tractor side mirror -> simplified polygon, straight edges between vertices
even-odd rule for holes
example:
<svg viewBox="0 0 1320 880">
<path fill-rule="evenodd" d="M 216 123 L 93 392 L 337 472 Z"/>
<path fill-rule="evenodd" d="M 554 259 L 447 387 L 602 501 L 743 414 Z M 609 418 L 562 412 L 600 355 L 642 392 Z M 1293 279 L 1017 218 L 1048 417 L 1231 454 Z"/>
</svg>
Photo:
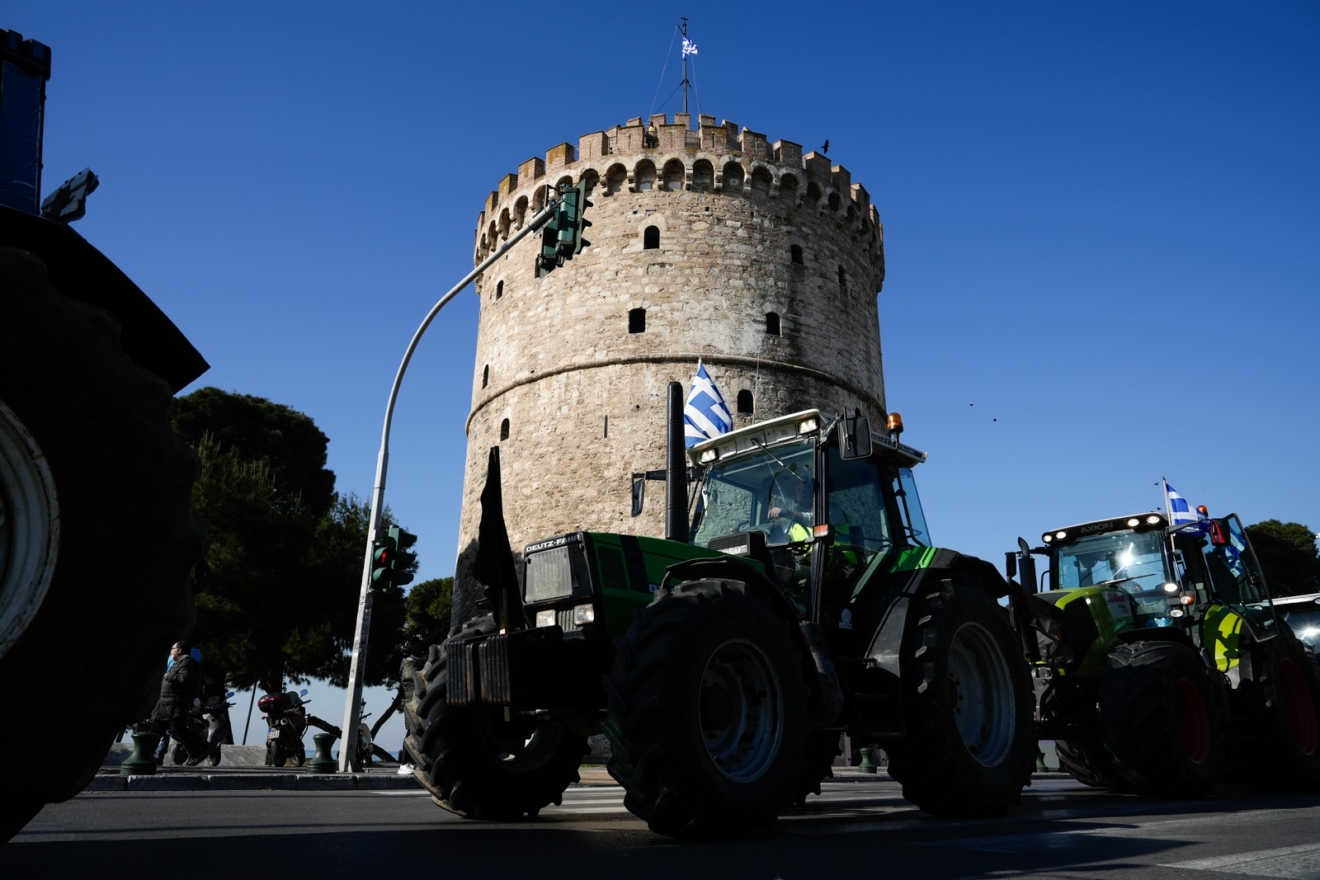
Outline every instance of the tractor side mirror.
<svg viewBox="0 0 1320 880">
<path fill-rule="evenodd" d="M 1221 547 L 1229 545 L 1229 531 L 1226 520 L 1212 519 L 1210 522 L 1210 535 L 1212 546 Z"/>
<path fill-rule="evenodd" d="M 845 417 L 840 423 L 840 450 L 841 458 L 845 460 L 865 459 L 872 454 L 872 442 L 869 419 L 860 415 L 851 419 Z"/>
<path fill-rule="evenodd" d="M 644 490 L 646 479 L 645 475 L 634 475 L 632 486 L 632 504 L 631 517 L 637 517 L 642 513 L 644 500 Z"/>
</svg>

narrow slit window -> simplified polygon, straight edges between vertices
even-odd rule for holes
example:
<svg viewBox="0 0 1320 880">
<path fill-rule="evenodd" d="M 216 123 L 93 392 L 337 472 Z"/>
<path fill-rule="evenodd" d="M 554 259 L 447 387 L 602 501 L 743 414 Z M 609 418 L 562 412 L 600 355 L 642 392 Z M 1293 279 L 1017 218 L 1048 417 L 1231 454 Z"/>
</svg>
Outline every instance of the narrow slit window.
<svg viewBox="0 0 1320 880">
<path fill-rule="evenodd" d="M 648 226 L 644 231 L 644 249 L 658 249 L 660 246 L 660 231 L 657 226 Z"/>
<path fill-rule="evenodd" d="M 482 388 L 486 388 L 488 385 L 489 377 L 489 373 L 490 369 L 488 364 L 483 368 L 482 379 Z"/>
<path fill-rule="evenodd" d="M 745 415 L 752 415 L 754 412 L 754 404 L 753 393 L 749 390 L 744 389 L 739 391 L 737 397 L 737 413 Z"/>
<path fill-rule="evenodd" d="M 781 332 L 780 317 L 778 313 L 774 312 L 767 312 L 765 315 L 766 325 L 765 332 L 769 335 L 780 336 Z"/>
<path fill-rule="evenodd" d="M 503 293 L 504 285 L 504 281 L 500 280 L 497 284 L 495 295 L 495 297 L 497 300 L 501 298 Z"/>
<path fill-rule="evenodd" d="M 847 279 L 845 270 L 842 266 L 838 266 L 838 281 L 841 292 L 846 292 L 847 288 Z"/>
<path fill-rule="evenodd" d="M 636 308 L 629 311 L 629 333 L 632 334 L 645 332 L 646 318 L 646 310 L 643 308 Z"/>
<path fill-rule="evenodd" d="M 792 263 L 799 265 L 803 264 L 803 250 L 801 246 L 795 244 L 792 245 L 790 250 Z"/>
<path fill-rule="evenodd" d="M 510 420 L 506 418 L 502 420 L 500 428 L 500 441 L 508 440 L 510 435 Z"/>
</svg>

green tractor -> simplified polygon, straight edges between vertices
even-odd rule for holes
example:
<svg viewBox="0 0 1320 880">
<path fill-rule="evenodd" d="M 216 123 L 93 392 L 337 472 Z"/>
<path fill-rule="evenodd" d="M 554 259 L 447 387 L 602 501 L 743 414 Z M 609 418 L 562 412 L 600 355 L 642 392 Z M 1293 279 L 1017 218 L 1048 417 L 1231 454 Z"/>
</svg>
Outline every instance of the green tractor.
<svg viewBox="0 0 1320 880">
<path fill-rule="evenodd" d="M 1056 529 L 1041 536 L 1045 547 L 1030 548 L 1025 541 L 1007 558 L 1010 583 L 1020 570 L 1023 587 L 1037 586 L 1034 554 L 1048 557 L 1047 588 L 1033 595 L 1015 588 L 1014 620 L 1031 622 L 1018 627 L 1032 671 L 1037 700 L 1036 717 L 1039 739 L 1054 740 L 1060 767 L 1085 784 L 1133 791 L 1150 797 L 1198 797 L 1210 794 L 1222 779 L 1268 788 L 1320 789 L 1320 682 L 1313 654 L 1278 617 L 1245 530 L 1236 515 L 1175 525 L 1161 513 L 1144 513 Z"/>
<path fill-rule="evenodd" d="M 674 383 L 670 397 L 669 539 L 593 532 L 559 535 L 526 546 L 520 585 L 510 553 L 476 560 L 493 614 L 464 625 L 431 650 L 409 706 L 407 748 L 436 804 L 468 818 L 532 818 L 577 779 L 588 736 L 603 731 L 612 749 L 607 769 L 625 790 L 625 806 L 660 834 L 686 837 L 736 834 L 770 826 L 778 814 L 818 792 L 840 752 L 841 734 L 883 747 L 906 798 L 931 815 L 965 817 L 999 815 L 1018 801 L 1034 762 L 1031 684 L 1007 614 L 996 602 L 1008 585 L 990 563 L 931 545 L 911 472 L 927 455 L 899 442 L 900 419 L 887 436 L 872 435 L 868 419 L 804 411 L 734 431 L 682 452 L 681 387 Z M 495 549 L 503 532 L 495 450 L 483 500 L 480 553 Z"/>
</svg>

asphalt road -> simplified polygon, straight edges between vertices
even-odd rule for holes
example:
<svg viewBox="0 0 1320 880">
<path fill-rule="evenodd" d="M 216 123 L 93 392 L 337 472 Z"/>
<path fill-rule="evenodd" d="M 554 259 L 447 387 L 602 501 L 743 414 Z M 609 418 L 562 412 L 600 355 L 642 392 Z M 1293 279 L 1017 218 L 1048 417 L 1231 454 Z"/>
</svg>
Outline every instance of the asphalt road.
<svg viewBox="0 0 1320 880">
<path fill-rule="evenodd" d="M 1012 815 L 998 820 L 959 822 L 926 818 L 901 798 L 897 785 L 886 778 L 850 776 L 825 785 L 824 794 L 781 820 L 775 833 L 750 839 L 702 843 L 678 842 L 653 834 L 623 809 L 621 789 L 611 784 L 573 786 L 560 807 L 547 808 L 536 822 L 514 824 L 476 823 L 451 816 L 415 790 L 319 792 L 288 791 L 88 792 L 66 803 L 49 806 L 0 852 L 0 878 L 138 877 L 163 871 L 191 878 L 249 876 L 377 876 L 481 878 L 624 877 L 628 880 L 716 878 L 918 878 L 928 880 L 969 877 L 1162 878 L 1221 880 L 1231 877 L 1320 878 L 1320 795 L 1261 794 L 1234 788 L 1203 802 L 1159 802 L 1089 790 L 1067 779 L 1038 777 Z"/>
</svg>

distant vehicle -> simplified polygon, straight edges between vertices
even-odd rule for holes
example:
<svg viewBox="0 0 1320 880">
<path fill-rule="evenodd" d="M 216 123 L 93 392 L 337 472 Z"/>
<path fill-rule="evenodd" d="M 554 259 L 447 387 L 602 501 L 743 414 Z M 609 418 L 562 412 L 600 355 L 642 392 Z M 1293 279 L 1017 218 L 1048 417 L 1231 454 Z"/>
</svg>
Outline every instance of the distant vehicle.
<svg viewBox="0 0 1320 880">
<path fill-rule="evenodd" d="M 1273 599 L 1276 610 L 1293 631 L 1297 638 L 1306 644 L 1314 651 L 1320 651 L 1320 592 L 1296 596 L 1290 596 Z"/>
</svg>

